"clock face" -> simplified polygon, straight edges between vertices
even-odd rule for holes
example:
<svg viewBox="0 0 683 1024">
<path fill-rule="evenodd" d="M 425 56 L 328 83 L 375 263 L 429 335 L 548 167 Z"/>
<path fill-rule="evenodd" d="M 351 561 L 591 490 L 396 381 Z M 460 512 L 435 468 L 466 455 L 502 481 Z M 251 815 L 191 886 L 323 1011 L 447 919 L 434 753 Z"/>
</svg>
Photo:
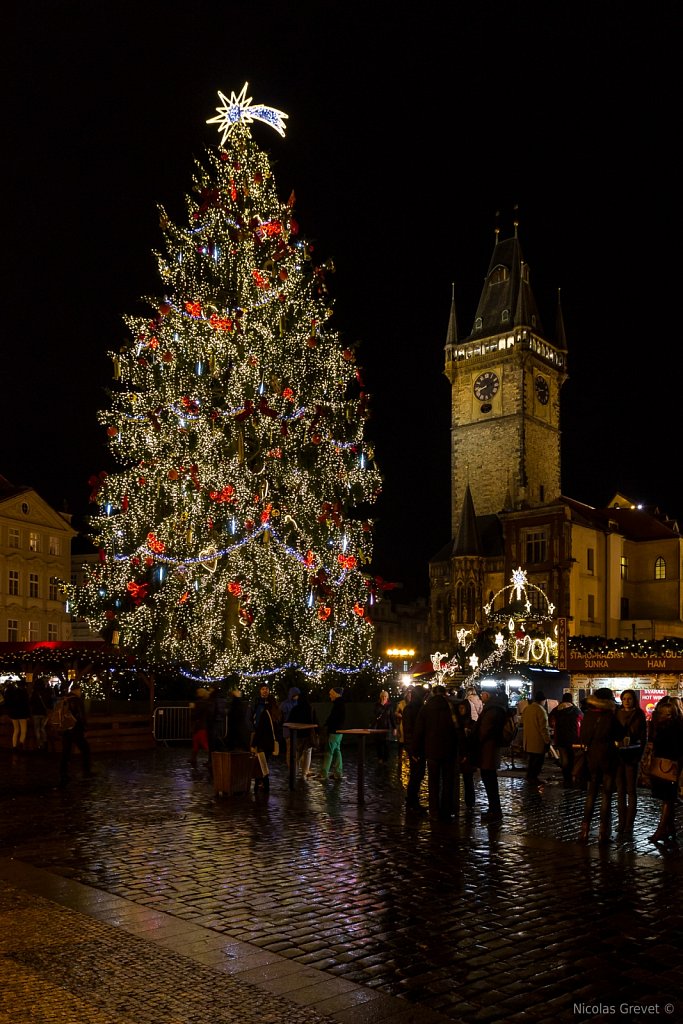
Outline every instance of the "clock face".
<svg viewBox="0 0 683 1024">
<path fill-rule="evenodd" d="M 549 400 L 549 386 L 547 380 L 539 374 L 535 379 L 535 387 L 537 398 L 541 404 L 546 405 Z"/>
<path fill-rule="evenodd" d="M 481 401 L 488 401 L 493 398 L 498 391 L 500 384 L 498 376 L 493 371 L 486 371 L 478 376 L 474 383 L 473 388 L 476 398 Z"/>
</svg>

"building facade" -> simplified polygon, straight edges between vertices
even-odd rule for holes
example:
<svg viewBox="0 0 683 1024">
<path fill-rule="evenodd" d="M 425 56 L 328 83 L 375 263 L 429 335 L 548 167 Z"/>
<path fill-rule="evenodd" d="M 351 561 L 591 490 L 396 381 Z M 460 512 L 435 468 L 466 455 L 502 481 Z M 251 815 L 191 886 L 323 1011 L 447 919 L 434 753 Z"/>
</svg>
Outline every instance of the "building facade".
<svg viewBox="0 0 683 1024">
<path fill-rule="evenodd" d="M 69 581 L 71 572 L 71 541 L 76 535 L 68 514 L 55 511 L 33 489 L 14 485 L 0 476 L 0 638 L 6 643 L 71 640 L 71 619 L 67 611 L 61 584 Z"/>
</svg>

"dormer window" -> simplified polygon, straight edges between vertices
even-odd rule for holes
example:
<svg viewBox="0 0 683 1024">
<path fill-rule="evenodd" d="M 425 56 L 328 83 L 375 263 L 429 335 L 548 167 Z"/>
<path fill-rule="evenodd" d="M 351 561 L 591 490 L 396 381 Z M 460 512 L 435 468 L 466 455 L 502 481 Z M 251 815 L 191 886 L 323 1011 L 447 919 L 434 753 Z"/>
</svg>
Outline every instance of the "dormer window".
<svg viewBox="0 0 683 1024">
<path fill-rule="evenodd" d="M 501 317 L 502 322 L 505 323 L 509 321 L 510 317 L 510 313 L 509 309 L 503 309 Z"/>
<path fill-rule="evenodd" d="M 497 266 L 492 272 L 489 278 L 489 285 L 492 285 L 505 282 L 509 276 L 508 269 L 502 266 Z"/>
<path fill-rule="evenodd" d="M 523 283 L 529 283 L 529 274 L 528 265 L 525 263 L 523 263 L 521 269 L 521 275 Z"/>
<path fill-rule="evenodd" d="M 475 330 L 479 330 L 482 329 L 483 323 L 482 317 L 477 317 L 475 321 Z"/>
</svg>

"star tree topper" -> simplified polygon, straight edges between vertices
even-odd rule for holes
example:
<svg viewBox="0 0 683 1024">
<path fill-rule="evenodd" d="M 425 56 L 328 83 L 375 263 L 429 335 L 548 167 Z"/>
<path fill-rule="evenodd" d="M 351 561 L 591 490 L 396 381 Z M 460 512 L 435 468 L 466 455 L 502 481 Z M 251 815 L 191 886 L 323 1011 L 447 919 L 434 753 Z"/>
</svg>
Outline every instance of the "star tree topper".
<svg viewBox="0 0 683 1024">
<path fill-rule="evenodd" d="M 252 105 L 252 98 L 246 96 L 249 83 L 245 83 L 239 95 L 232 92 L 229 100 L 219 89 L 218 94 L 222 102 L 222 106 L 217 107 L 217 116 L 207 120 L 208 124 L 217 123 L 222 134 L 221 144 L 224 145 L 233 127 L 240 121 L 250 125 L 254 120 L 258 120 L 269 125 L 284 138 L 286 127 L 284 122 L 288 115 L 277 109 L 262 105 Z"/>
</svg>

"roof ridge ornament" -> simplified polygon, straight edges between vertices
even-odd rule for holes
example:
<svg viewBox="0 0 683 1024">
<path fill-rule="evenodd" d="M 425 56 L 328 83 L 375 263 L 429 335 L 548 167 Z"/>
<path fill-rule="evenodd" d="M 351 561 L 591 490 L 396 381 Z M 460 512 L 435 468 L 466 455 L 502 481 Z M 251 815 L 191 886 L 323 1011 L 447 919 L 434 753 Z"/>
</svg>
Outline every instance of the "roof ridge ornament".
<svg viewBox="0 0 683 1024">
<path fill-rule="evenodd" d="M 240 121 L 249 124 L 256 120 L 266 123 L 284 138 L 286 127 L 284 121 L 288 118 L 287 114 L 277 109 L 263 105 L 252 105 L 252 97 L 246 97 L 248 83 L 245 82 L 242 90 L 237 96 L 233 90 L 229 99 L 219 90 L 218 95 L 222 102 L 221 106 L 217 107 L 217 116 L 207 120 L 206 124 L 217 123 L 219 132 L 222 132 L 221 144 L 224 145 L 231 131 Z"/>
</svg>

